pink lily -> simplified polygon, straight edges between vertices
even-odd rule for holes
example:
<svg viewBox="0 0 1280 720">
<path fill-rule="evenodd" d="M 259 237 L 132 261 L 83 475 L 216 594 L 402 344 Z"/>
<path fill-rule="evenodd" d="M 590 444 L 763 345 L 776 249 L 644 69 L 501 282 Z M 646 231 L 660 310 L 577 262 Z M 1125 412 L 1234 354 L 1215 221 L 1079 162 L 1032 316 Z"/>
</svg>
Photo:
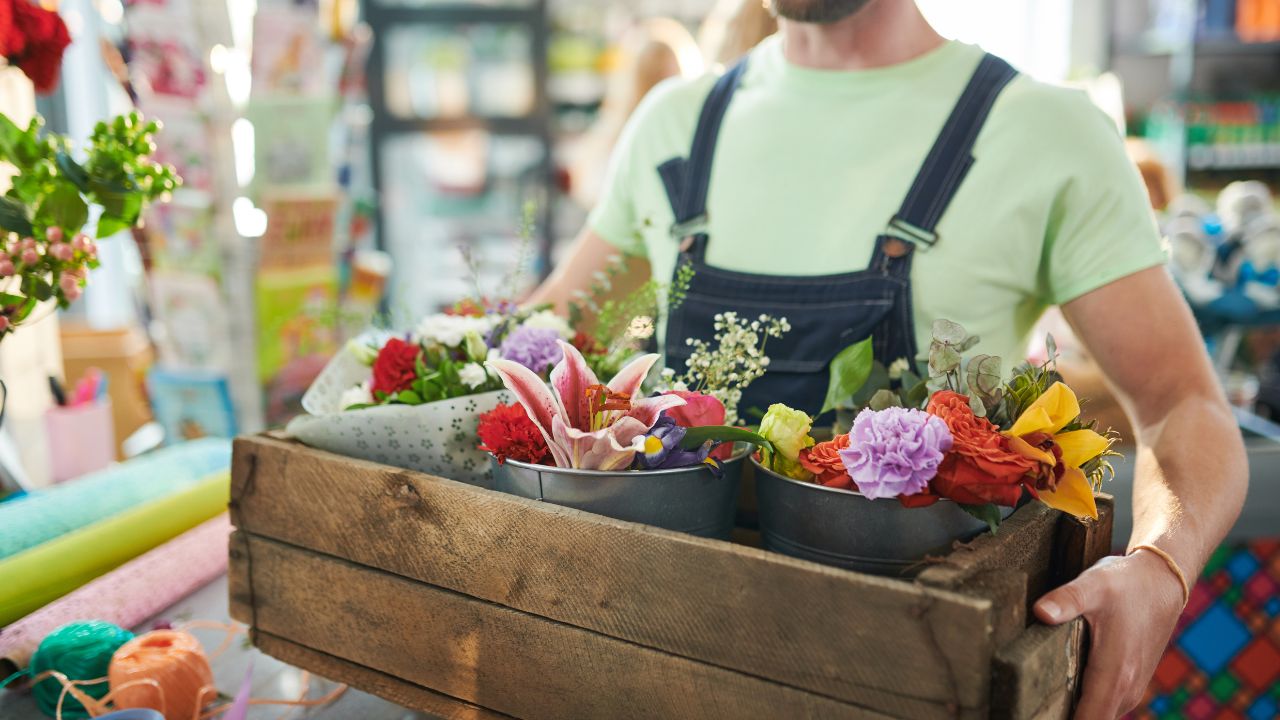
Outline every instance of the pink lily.
<svg viewBox="0 0 1280 720">
<path fill-rule="evenodd" d="M 557 467 L 609 471 L 625 470 L 631 467 L 637 453 L 644 450 L 645 434 L 654 426 L 663 410 L 684 405 L 686 400 L 677 396 L 637 397 L 642 382 L 658 358 L 655 353 L 639 357 L 620 370 L 607 385 L 601 385 L 577 349 L 569 343 L 558 341 L 565 355 L 550 375 L 551 389 L 533 372 L 516 362 L 499 359 L 490 360 L 485 364 L 497 373 L 523 406 L 546 439 Z"/>
</svg>

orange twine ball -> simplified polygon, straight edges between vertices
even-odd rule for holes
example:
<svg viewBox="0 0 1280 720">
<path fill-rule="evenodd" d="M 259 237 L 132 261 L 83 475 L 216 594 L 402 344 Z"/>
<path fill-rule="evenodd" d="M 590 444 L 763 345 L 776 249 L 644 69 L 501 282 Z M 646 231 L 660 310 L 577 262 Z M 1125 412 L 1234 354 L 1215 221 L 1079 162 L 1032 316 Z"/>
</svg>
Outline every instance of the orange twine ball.
<svg viewBox="0 0 1280 720">
<path fill-rule="evenodd" d="M 209 661 L 197 639 L 189 633 L 178 630 L 156 630 L 138 636 L 121 646 L 111 658 L 108 675 L 115 708 L 149 708 L 157 710 L 168 720 L 195 720 L 207 703 L 216 699 L 217 694 Z"/>
</svg>

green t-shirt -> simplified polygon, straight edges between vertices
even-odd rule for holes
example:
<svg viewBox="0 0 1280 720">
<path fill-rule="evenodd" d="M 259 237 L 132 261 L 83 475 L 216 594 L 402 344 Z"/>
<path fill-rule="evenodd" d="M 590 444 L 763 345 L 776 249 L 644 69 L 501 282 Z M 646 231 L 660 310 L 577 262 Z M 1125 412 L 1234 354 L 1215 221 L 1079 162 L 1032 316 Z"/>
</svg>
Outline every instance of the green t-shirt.
<svg viewBox="0 0 1280 720">
<path fill-rule="evenodd" d="M 815 70 L 792 65 L 783 57 L 781 37 L 774 35 L 755 49 L 721 127 L 709 186 L 709 265 L 733 270 L 770 275 L 820 275 L 865 269 L 872 255 L 875 239 L 901 204 L 918 169 L 983 54 L 978 47 L 952 41 L 908 63 L 862 71 Z M 1165 258 L 1145 190 L 1114 125 L 1082 92 L 1048 85 L 1020 75 L 1000 95 L 975 145 L 975 163 L 938 226 L 939 244 L 915 253 L 912 271 L 916 333 L 922 352 L 929 344 L 931 323 L 940 317 L 957 321 L 982 338 L 981 352 L 1004 356 L 1006 369 L 1024 357 L 1030 330 L 1046 307 L 1066 302 L 1124 276 L 1163 263 Z M 668 231 L 674 219 L 656 167 L 670 158 L 687 155 L 700 108 L 715 79 L 668 81 L 650 93 L 635 112 L 616 147 L 601 201 L 589 217 L 589 226 L 605 240 L 627 252 L 647 256 L 657 278 L 670 279 L 678 248 Z"/>
</svg>

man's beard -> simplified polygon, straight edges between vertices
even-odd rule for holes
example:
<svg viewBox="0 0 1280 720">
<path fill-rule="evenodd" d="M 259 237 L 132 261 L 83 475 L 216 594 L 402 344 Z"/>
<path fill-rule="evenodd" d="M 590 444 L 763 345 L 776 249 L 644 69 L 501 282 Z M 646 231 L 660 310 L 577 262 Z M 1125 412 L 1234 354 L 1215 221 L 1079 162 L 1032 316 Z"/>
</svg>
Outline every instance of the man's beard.
<svg viewBox="0 0 1280 720">
<path fill-rule="evenodd" d="M 836 22 L 852 15 L 868 4 L 872 0 L 768 0 L 769 5 L 779 17 L 798 22 L 820 24 L 827 24 Z"/>
</svg>

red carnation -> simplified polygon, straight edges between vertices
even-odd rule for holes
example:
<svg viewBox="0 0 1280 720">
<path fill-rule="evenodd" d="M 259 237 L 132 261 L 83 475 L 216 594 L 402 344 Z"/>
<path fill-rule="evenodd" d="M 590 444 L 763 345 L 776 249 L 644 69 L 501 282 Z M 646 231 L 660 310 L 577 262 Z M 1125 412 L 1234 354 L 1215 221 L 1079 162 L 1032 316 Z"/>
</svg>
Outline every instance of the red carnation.
<svg viewBox="0 0 1280 720">
<path fill-rule="evenodd" d="M 12 63 L 20 68 L 32 81 L 37 92 L 44 94 L 51 92 L 57 85 L 63 53 L 71 41 L 66 25 L 57 13 L 43 8 L 26 0 L 0 0 L 0 5 L 10 4 L 12 28 L 4 39 L 4 51 Z"/>
<path fill-rule="evenodd" d="M 508 459 L 525 462 L 547 465 L 551 464 L 550 452 L 545 437 L 528 416 L 523 406 L 516 404 L 508 405 L 500 404 L 492 410 L 480 415 L 477 432 L 481 442 L 479 449 L 493 454 L 501 464 Z"/>
<path fill-rule="evenodd" d="M 403 390 L 410 388 L 416 378 L 416 368 L 418 359 L 423 352 L 421 346 L 393 337 L 381 348 L 373 365 L 373 381 L 371 389 L 376 399 L 380 392 L 393 396 Z"/>
</svg>

